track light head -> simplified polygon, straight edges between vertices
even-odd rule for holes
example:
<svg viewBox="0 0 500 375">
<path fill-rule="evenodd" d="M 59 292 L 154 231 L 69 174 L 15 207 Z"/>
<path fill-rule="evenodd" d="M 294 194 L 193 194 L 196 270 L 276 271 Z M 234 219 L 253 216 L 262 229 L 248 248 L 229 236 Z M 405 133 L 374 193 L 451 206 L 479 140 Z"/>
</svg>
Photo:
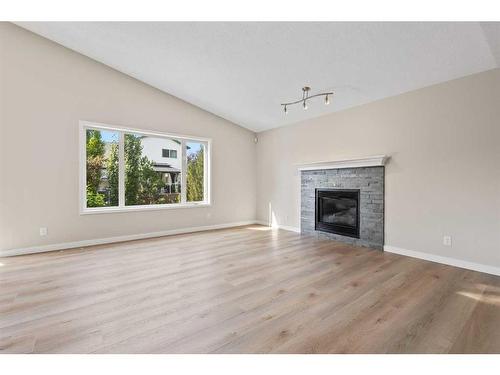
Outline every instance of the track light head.
<svg viewBox="0 0 500 375">
<path fill-rule="evenodd" d="M 284 113 L 287 114 L 288 112 L 288 106 L 302 103 L 303 109 L 306 110 L 308 109 L 308 101 L 314 98 L 321 97 L 325 96 L 325 105 L 328 105 L 330 102 L 330 95 L 333 95 L 333 92 L 325 92 L 312 95 L 310 95 L 311 88 L 305 85 L 302 89 L 302 98 L 295 101 L 294 101 L 283 103 L 280 105 L 284 107 Z"/>
</svg>

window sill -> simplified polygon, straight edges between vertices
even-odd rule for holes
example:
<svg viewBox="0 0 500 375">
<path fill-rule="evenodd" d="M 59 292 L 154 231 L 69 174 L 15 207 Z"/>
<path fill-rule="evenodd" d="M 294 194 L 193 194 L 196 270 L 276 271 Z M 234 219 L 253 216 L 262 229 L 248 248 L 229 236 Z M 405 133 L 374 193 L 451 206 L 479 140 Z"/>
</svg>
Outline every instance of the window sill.
<svg viewBox="0 0 500 375">
<path fill-rule="evenodd" d="M 111 207 L 101 208 L 82 208 L 79 215 L 99 214 L 116 213 L 130 212 L 145 211 L 166 210 L 179 209 L 194 208 L 207 207 L 211 206 L 211 203 L 201 202 L 196 203 L 170 204 L 165 204 L 142 206 Z"/>
</svg>

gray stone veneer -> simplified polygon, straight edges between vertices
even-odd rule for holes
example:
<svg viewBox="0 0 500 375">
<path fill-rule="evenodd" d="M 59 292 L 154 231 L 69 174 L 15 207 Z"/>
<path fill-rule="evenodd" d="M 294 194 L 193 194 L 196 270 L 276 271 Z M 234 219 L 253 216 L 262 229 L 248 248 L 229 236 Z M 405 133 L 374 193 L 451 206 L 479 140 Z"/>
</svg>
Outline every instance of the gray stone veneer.
<svg viewBox="0 0 500 375">
<path fill-rule="evenodd" d="M 370 167 L 305 171 L 301 171 L 301 233 L 314 235 L 318 237 L 333 239 L 351 244 L 379 249 L 383 249 L 384 241 L 384 166 Z M 360 239 L 315 230 L 315 188 L 360 189 Z"/>
</svg>

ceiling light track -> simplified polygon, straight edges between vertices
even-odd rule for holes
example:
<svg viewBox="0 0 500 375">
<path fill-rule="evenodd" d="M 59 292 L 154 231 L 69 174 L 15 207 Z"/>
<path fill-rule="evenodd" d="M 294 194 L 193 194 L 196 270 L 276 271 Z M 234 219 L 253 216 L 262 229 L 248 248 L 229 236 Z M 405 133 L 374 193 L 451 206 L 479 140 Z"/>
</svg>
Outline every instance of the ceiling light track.
<svg viewBox="0 0 500 375">
<path fill-rule="evenodd" d="M 280 104 L 284 109 L 284 113 L 287 114 L 288 112 L 288 106 L 294 105 L 297 104 L 302 103 L 304 111 L 308 109 L 307 101 L 313 98 L 323 96 L 325 97 L 325 105 L 328 105 L 330 102 L 330 96 L 333 96 L 333 92 L 326 92 L 313 95 L 309 95 L 311 88 L 307 86 L 306 86 L 302 88 L 302 99 L 297 100 L 292 102 L 284 103 Z"/>
</svg>

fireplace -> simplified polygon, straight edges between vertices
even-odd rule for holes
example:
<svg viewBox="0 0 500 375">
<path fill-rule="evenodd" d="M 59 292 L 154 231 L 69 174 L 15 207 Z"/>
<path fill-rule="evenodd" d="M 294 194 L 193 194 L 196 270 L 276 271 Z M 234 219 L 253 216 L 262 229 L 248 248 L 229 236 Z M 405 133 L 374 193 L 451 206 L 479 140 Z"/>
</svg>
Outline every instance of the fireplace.
<svg viewBox="0 0 500 375">
<path fill-rule="evenodd" d="M 316 189 L 316 201 L 315 224 L 315 229 L 319 231 L 327 232 L 356 238 L 360 238 L 359 231 L 360 216 L 359 212 L 360 190 L 356 189 L 341 190 L 337 189 Z"/>
</svg>

